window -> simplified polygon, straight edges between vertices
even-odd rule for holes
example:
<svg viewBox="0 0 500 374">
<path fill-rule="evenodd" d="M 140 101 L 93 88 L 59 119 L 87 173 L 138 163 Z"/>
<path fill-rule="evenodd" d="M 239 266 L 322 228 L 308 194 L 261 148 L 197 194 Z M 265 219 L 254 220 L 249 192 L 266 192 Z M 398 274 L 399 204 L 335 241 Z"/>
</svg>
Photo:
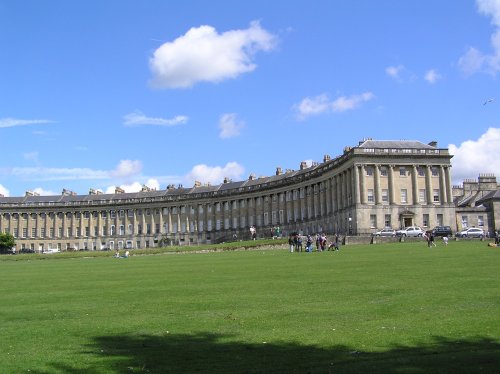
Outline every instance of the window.
<svg viewBox="0 0 500 374">
<path fill-rule="evenodd" d="M 233 201 L 232 206 L 233 210 L 234 210 L 238 209 L 238 201 Z"/>
<path fill-rule="evenodd" d="M 72 231 L 71 227 L 68 227 L 67 230 L 67 237 L 71 237 L 72 235 Z"/>
<path fill-rule="evenodd" d="M 407 189 L 401 189 L 401 203 L 407 203 Z"/>
<path fill-rule="evenodd" d="M 22 238 L 27 238 L 28 234 L 28 230 L 27 228 L 23 228 L 22 231 Z M 17 236 L 16 234 L 15 236 Z"/>
<path fill-rule="evenodd" d="M 110 213 L 110 218 L 114 219 L 116 216 L 116 212 L 113 210 L 111 210 Z"/>
<path fill-rule="evenodd" d="M 181 206 L 181 211 L 180 209 L 181 214 L 184 214 L 185 212 L 185 206 Z"/>
<path fill-rule="evenodd" d="M 207 222 L 207 231 L 212 231 L 212 221 L 210 218 Z"/>
<path fill-rule="evenodd" d="M 382 201 L 384 202 L 388 202 L 389 198 L 388 200 L 388 189 L 382 189 Z"/>
<path fill-rule="evenodd" d="M 151 234 L 151 225 L 149 222 L 146 226 L 146 232 L 148 235 Z"/>
<path fill-rule="evenodd" d="M 90 227 L 85 227 L 85 236 L 88 237 L 90 236 Z"/>
<path fill-rule="evenodd" d="M 220 212 L 220 203 L 217 203 L 215 204 L 216 212 Z"/>
<path fill-rule="evenodd" d="M 149 216 L 151 215 L 151 210 L 150 209 L 146 209 L 146 215 Z"/>
<path fill-rule="evenodd" d="M 419 189 L 419 202 L 421 203 L 425 203 L 426 201 L 426 190 L 424 189 Z"/>
<path fill-rule="evenodd" d="M 423 218 L 422 223 L 423 221 L 423 227 L 428 227 L 429 225 L 429 214 L 423 214 Z"/>
<path fill-rule="evenodd" d="M 425 171 L 424 167 L 420 166 L 418 168 L 417 166 L 417 170 L 418 176 L 423 177 L 425 176 Z"/>
<path fill-rule="evenodd" d="M 440 201 L 439 190 L 440 189 L 434 189 L 433 192 L 433 200 L 434 202 L 438 202 Z"/>
<path fill-rule="evenodd" d="M 367 166 L 365 170 L 366 170 L 366 176 L 370 176 L 369 177 L 373 176 L 373 167 L 369 166 Z"/>
<path fill-rule="evenodd" d="M 388 228 L 392 227 L 391 219 L 391 215 L 390 214 L 386 214 L 384 218 L 384 223 L 385 227 L 389 227 Z"/>
<path fill-rule="evenodd" d="M 119 217 L 122 218 L 124 217 L 124 212 L 125 214 L 124 210 L 120 210 L 119 213 Z"/>
<path fill-rule="evenodd" d="M 484 225 L 484 220 L 482 215 L 480 216 L 478 216 L 478 225 L 479 227 L 483 227 Z"/>
<path fill-rule="evenodd" d="M 172 214 L 177 214 L 177 207 L 172 207 Z"/>
<path fill-rule="evenodd" d="M 119 235 L 124 235 L 125 233 L 125 229 L 124 225 L 120 225 L 119 228 Z"/>
<path fill-rule="evenodd" d="M 437 167 L 433 167 L 431 168 L 432 176 L 435 177 L 439 176 L 439 171 Z"/>
<path fill-rule="evenodd" d="M 54 238 L 54 228 L 50 228 L 49 231 L 50 238 Z"/>
<path fill-rule="evenodd" d="M 224 229 L 227 229 L 225 230 L 229 229 L 229 218 L 225 218 L 224 221 Z"/>
<path fill-rule="evenodd" d="M 142 229 L 143 231 L 142 226 L 142 224 L 138 224 L 137 226 L 139 236 L 140 235 L 142 234 Z"/>
<path fill-rule="evenodd" d="M 216 230 L 220 230 L 221 226 L 221 222 L 220 219 L 217 219 L 216 222 Z"/>
<path fill-rule="evenodd" d="M 373 203 L 374 201 L 374 190 L 372 189 L 368 189 L 367 192 L 367 201 Z"/>
<path fill-rule="evenodd" d="M 127 234 L 130 235 L 133 233 L 133 226 L 134 225 L 130 224 L 128 226 Z"/>
<path fill-rule="evenodd" d="M 388 171 L 387 167 L 381 167 L 380 170 L 380 175 L 386 177 L 388 175 Z"/>
<path fill-rule="evenodd" d="M 370 214 L 370 226 L 371 228 L 375 228 L 377 227 L 376 224 L 376 215 L 372 214 L 371 216 Z"/>
<path fill-rule="evenodd" d="M 107 216 L 107 212 L 106 211 L 102 211 L 101 213 L 101 217 L 104 218 L 108 217 Z"/>
<path fill-rule="evenodd" d="M 115 225 L 111 225 L 110 234 L 112 236 L 116 235 L 116 229 Z"/>
<path fill-rule="evenodd" d="M 133 209 L 128 209 L 127 211 L 127 215 L 129 218 L 133 217 L 134 213 Z"/>
<path fill-rule="evenodd" d="M 60 227 L 58 229 L 58 237 L 63 237 L 63 229 L 64 228 Z"/>
<path fill-rule="evenodd" d="M 269 224 L 269 220 L 268 213 L 266 212 L 264 212 L 264 225 L 268 225 Z"/>
<path fill-rule="evenodd" d="M 16 238 L 18 238 L 19 232 L 18 228 L 14 228 L 13 232 L 13 236 Z"/>
<path fill-rule="evenodd" d="M 229 203 L 227 202 L 222 203 L 224 204 L 224 211 L 228 211 L 229 209 Z"/>
<path fill-rule="evenodd" d="M 400 172 L 400 176 L 405 176 L 407 175 L 406 170 L 406 168 L 405 167 L 401 167 L 399 170 Z"/>
<path fill-rule="evenodd" d="M 155 227 L 155 233 L 158 234 L 160 233 L 160 224 L 156 224 Z"/>
<path fill-rule="evenodd" d="M 468 226 L 468 216 L 462 216 L 462 226 L 463 228 L 467 228 Z"/>
<path fill-rule="evenodd" d="M 85 213 L 84 211 L 84 218 L 88 219 L 89 217 L 90 219 L 90 212 L 86 211 Z"/>
<path fill-rule="evenodd" d="M 437 226 L 441 226 L 445 225 L 443 223 L 443 214 L 437 214 Z"/>
<path fill-rule="evenodd" d="M 32 238 L 36 237 L 37 231 L 37 229 L 36 228 L 32 228 L 31 231 L 31 237 L 34 237 Z"/>
<path fill-rule="evenodd" d="M 238 226 L 238 219 L 237 217 L 233 217 L 233 224 L 232 228 L 237 228 Z"/>
</svg>

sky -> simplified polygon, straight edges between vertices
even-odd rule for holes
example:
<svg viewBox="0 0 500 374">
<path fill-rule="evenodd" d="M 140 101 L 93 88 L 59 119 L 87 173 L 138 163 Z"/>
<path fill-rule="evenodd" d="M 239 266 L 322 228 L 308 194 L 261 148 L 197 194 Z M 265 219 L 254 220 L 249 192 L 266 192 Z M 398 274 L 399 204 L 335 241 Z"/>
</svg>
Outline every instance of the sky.
<svg viewBox="0 0 500 374">
<path fill-rule="evenodd" d="M 131 193 L 144 186 L 164 190 L 168 184 L 191 186 L 196 182 L 218 184 L 226 178 L 236 181 L 255 176 L 275 175 L 276 168 L 299 169 L 300 161 L 321 162 L 325 154 L 335 157 L 342 154 L 344 146 L 356 146 L 361 139 L 438 141 L 438 148 L 448 148 L 452 154 L 452 178 L 455 185 L 484 173 L 495 173 L 500 182 L 500 0 L 425 0 L 421 1 L 365 0 L 255 0 L 251 1 L 159 0 L 0 0 L 0 195 L 23 196 L 27 190 L 44 195 L 59 195 L 64 188 L 85 195 L 91 188 L 113 194 L 116 185 Z"/>
</svg>

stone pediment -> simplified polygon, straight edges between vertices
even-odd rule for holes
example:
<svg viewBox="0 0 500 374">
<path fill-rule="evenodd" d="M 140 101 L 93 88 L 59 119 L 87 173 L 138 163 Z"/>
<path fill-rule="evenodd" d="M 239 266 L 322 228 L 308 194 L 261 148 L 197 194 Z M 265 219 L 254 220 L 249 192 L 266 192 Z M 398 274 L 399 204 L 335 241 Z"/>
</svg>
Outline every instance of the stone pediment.
<svg viewBox="0 0 500 374">
<path fill-rule="evenodd" d="M 415 213 L 407 209 L 403 210 L 405 211 L 400 212 L 400 215 L 403 216 L 414 216 L 415 214 Z"/>
</svg>

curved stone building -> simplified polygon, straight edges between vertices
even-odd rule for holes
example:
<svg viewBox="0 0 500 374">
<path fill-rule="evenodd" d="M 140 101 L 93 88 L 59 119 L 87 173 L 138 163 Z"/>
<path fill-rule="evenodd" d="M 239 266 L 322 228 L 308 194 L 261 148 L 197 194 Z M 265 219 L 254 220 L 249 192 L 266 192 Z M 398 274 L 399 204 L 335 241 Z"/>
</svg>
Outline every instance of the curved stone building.
<svg viewBox="0 0 500 374">
<path fill-rule="evenodd" d="M 277 170 L 274 176 L 256 178 L 252 176 L 243 181 L 226 181 L 219 185 L 203 185 L 197 182 L 190 188 L 168 186 L 165 190 L 153 191 L 146 188 L 137 193 L 125 193 L 118 188 L 115 194 L 100 194 L 92 190 L 86 195 L 78 195 L 66 190 L 59 196 L 39 196 L 29 193 L 22 197 L 0 197 L 0 231 L 12 233 L 16 239 L 16 250 L 91 250 L 152 247 L 161 245 L 211 243 L 228 240 L 236 236 L 241 239 L 249 238 L 249 228 L 255 225 L 258 237 L 270 236 L 273 227 L 279 226 L 284 234 L 294 231 L 309 233 L 321 232 L 354 235 L 370 234 L 378 228 L 389 227 L 396 228 L 413 225 L 431 228 L 437 225 L 456 226 L 450 171 L 450 155 L 447 149 L 440 149 L 435 142 L 427 144 L 417 141 L 379 141 L 368 139 L 353 147 L 346 147 L 342 155 L 334 158 L 325 155 L 323 162 L 307 166 L 304 161 L 298 170 Z"/>
</svg>

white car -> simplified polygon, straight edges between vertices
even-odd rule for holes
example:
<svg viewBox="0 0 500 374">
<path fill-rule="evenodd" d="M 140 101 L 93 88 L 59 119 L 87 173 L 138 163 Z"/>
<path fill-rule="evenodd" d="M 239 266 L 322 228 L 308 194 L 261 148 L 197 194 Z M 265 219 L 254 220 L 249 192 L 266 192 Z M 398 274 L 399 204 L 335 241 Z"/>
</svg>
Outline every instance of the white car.
<svg viewBox="0 0 500 374">
<path fill-rule="evenodd" d="M 371 234 L 374 236 L 381 236 L 392 237 L 396 236 L 396 234 L 395 230 L 391 229 L 383 229 Z"/>
<path fill-rule="evenodd" d="M 418 226 L 412 226 L 396 231 L 396 235 L 400 236 L 409 237 L 422 237 L 424 234 L 424 230 L 423 230 Z"/>
<path fill-rule="evenodd" d="M 60 251 L 59 249 L 55 248 L 54 249 L 50 248 L 45 250 L 41 253 L 46 254 L 59 253 Z"/>
<path fill-rule="evenodd" d="M 479 228 L 470 228 L 463 230 L 464 231 L 457 232 L 456 236 L 458 237 L 467 238 L 484 238 L 484 230 Z"/>
</svg>

